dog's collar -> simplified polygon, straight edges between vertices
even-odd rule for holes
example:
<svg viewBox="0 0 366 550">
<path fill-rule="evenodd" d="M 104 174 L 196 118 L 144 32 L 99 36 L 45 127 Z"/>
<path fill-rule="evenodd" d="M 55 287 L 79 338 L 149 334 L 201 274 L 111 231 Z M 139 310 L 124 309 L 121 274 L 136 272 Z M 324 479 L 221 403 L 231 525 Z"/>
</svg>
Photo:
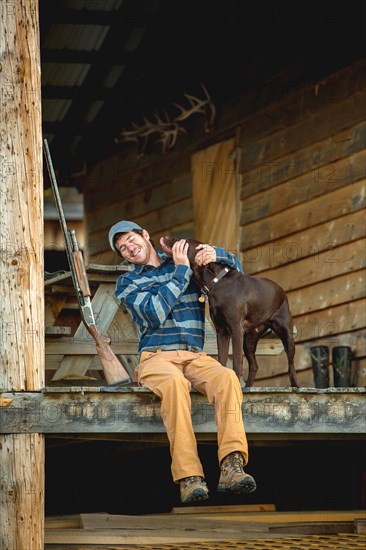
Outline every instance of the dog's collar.
<svg viewBox="0 0 366 550">
<path fill-rule="evenodd" d="M 224 267 L 207 285 L 203 285 L 201 289 L 201 296 L 199 297 L 199 301 L 203 301 L 207 300 L 208 296 L 208 294 L 218 281 L 224 277 L 230 270 L 228 267 Z"/>
</svg>

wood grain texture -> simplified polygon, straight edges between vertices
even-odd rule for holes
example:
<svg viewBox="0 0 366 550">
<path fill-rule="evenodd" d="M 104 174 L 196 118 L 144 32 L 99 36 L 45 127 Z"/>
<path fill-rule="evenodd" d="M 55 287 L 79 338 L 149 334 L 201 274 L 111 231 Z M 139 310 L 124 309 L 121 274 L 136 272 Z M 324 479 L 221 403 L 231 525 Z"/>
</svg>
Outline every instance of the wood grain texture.
<svg viewBox="0 0 366 550">
<path fill-rule="evenodd" d="M 242 161 L 245 165 L 262 163 L 263 161 L 268 162 L 272 162 L 285 155 L 309 146 L 317 141 L 324 139 L 333 134 L 343 129 L 350 128 L 364 120 L 365 115 L 364 108 L 366 96 L 366 91 L 363 90 L 358 92 L 341 102 L 330 102 L 319 109 L 311 116 L 300 116 L 291 125 L 280 130 L 270 135 L 246 145 Z"/>
<path fill-rule="evenodd" d="M 18 391 L 37 391 L 44 385 L 44 310 L 43 287 L 43 184 L 42 161 L 40 59 L 38 4 L 37 0 L 18 0 L 18 2 L 0 2 L 0 44 L 1 60 L 0 95 L 2 123 L 0 129 L 1 184 L 0 201 L 0 282 L 1 288 L 0 317 L 2 321 L 0 337 L 0 387 Z M 42 550 L 44 546 L 44 436 L 37 433 L 24 432 L 0 435 L 0 548 L 7 550 Z"/>
<path fill-rule="evenodd" d="M 350 128 L 343 129 L 338 132 L 312 144 L 308 147 L 292 152 L 291 154 L 285 155 L 273 162 L 266 162 L 258 164 L 253 163 L 246 167 L 243 167 L 242 177 L 241 194 L 242 199 L 249 197 L 259 191 L 263 191 L 286 181 L 296 179 L 299 185 L 304 181 L 306 174 L 316 169 L 320 169 L 329 164 L 363 150 L 365 146 L 365 139 L 366 125 L 363 120 L 362 122 Z"/>
<path fill-rule="evenodd" d="M 272 279 L 280 284 L 287 291 L 291 310 L 297 328 L 295 364 L 299 372 L 300 384 L 308 385 L 313 382 L 311 366 L 307 360 L 309 347 L 316 344 L 329 346 L 348 345 L 353 349 L 352 367 L 355 384 L 361 384 L 364 378 L 359 364 L 365 353 L 366 331 L 364 274 L 366 250 L 364 213 L 366 190 L 365 166 L 366 142 L 365 103 L 366 93 L 365 60 L 294 92 L 272 104 L 264 105 L 260 113 L 248 114 L 240 134 L 241 158 L 241 202 L 240 229 L 241 260 L 247 273 Z M 271 365 L 262 357 L 262 366 L 257 378 L 259 384 L 283 385 L 286 380 L 284 357 L 274 356 Z"/>
<path fill-rule="evenodd" d="M 237 187 L 234 163 L 231 156 L 235 148 L 235 139 L 230 139 L 197 152 L 192 157 L 193 198 L 195 233 L 197 240 L 224 248 L 237 254 L 238 243 L 237 198 Z"/>
<path fill-rule="evenodd" d="M 289 126 L 301 117 L 305 118 L 335 103 L 340 102 L 356 92 L 364 90 L 366 86 L 365 60 L 364 59 L 338 72 L 327 75 L 319 81 L 312 82 L 299 88 L 280 84 L 266 87 L 259 92 L 255 90 L 244 96 L 226 108 L 223 114 L 223 126 L 235 126 L 242 122 L 245 130 L 241 135 L 240 145 L 246 148 L 246 144 Z"/>
<path fill-rule="evenodd" d="M 306 173 L 303 177 L 301 182 L 298 181 L 297 177 L 262 192 L 259 192 L 243 201 L 242 206 L 241 225 L 243 225 L 288 209 L 317 197 L 330 193 L 349 184 L 365 178 L 365 166 L 366 154 L 365 149 L 349 158 L 341 159 L 320 168 L 316 167 L 311 171 Z"/>
<path fill-rule="evenodd" d="M 129 434 L 166 434 L 160 411 L 160 399 L 151 392 L 143 388 L 92 388 L 78 387 L 73 391 L 52 387 L 46 392 L 4 394 L 5 398 L 13 398 L 11 404 L 1 409 L 2 421 L 0 427 L 0 433 L 30 433 L 39 432 L 51 434 L 118 433 L 128 438 Z M 295 392 L 290 388 L 268 388 L 243 389 L 243 405 L 234 414 L 243 415 L 247 433 L 252 437 L 264 434 L 269 438 L 275 438 L 281 434 L 291 434 L 301 438 L 316 434 L 327 437 L 331 434 L 337 437 L 364 437 L 366 429 L 366 410 L 365 389 L 357 388 L 318 390 L 311 388 L 304 388 Z M 192 421 L 196 434 L 209 434 L 210 439 L 215 440 L 217 436 L 214 407 L 208 402 L 206 397 L 196 392 L 191 392 L 192 410 Z"/>
<path fill-rule="evenodd" d="M 366 203 L 366 180 L 362 179 L 325 194 L 308 200 L 307 202 L 291 206 L 288 209 L 246 224 L 242 229 L 241 234 L 241 245 L 243 251 L 259 245 L 267 245 L 269 250 L 271 246 L 269 243 L 286 236 L 288 237 L 299 232 L 354 212 L 365 209 Z"/>
</svg>

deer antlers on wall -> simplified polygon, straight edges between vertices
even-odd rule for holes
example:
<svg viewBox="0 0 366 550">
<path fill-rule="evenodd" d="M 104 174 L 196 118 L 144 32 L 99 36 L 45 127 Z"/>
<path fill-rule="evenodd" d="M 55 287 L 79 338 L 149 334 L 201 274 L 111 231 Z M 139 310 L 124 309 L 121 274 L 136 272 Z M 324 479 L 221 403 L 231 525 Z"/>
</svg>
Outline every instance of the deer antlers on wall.
<svg viewBox="0 0 366 550">
<path fill-rule="evenodd" d="M 188 109 L 177 104 L 173 104 L 180 112 L 172 121 L 167 112 L 163 111 L 163 116 L 156 112 L 153 116 L 153 121 L 148 120 L 146 117 L 143 117 L 144 124 L 140 125 L 132 122 L 130 131 L 123 129 L 120 133 L 120 137 L 114 141 L 117 143 L 128 142 L 135 142 L 138 146 L 138 152 L 139 156 L 144 156 L 149 140 L 155 135 L 155 142 L 160 142 L 164 153 L 171 149 L 175 146 L 179 134 L 187 134 L 186 129 L 180 124 L 194 114 L 201 114 L 205 116 L 205 132 L 208 133 L 213 130 L 216 113 L 216 108 L 205 86 L 201 84 L 204 94 L 204 99 L 200 99 L 190 94 L 186 93 L 184 95 L 189 104 Z"/>
</svg>

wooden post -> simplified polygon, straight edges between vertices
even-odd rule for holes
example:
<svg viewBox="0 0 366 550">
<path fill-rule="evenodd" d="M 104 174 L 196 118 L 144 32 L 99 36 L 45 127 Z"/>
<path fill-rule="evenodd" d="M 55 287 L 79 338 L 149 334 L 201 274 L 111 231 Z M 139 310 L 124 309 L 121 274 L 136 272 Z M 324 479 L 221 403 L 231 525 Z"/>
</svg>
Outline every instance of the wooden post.
<svg viewBox="0 0 366 550">
<path fill-rule="evenodd" d="M 0 282 L 1 290 L 0 313 L 0 391 L 38 391 L 44 384 L 44 306 L 43 273 L 43 184 L 41 118 L 40 59 L 38 0 L 1 0 L 0 5 L 0 237 Z M 0 435 L 0 550 L 41 550 L 44 545 L 44 437 L 41 433 Z"/>
</svg>

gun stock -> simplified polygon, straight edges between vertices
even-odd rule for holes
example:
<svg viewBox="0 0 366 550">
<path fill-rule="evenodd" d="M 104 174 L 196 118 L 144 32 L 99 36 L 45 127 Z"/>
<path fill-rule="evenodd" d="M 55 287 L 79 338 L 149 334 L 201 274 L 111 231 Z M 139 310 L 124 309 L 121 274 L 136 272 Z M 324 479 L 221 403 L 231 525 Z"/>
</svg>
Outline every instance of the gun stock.
<svg viewBox="0 0 366 550">
<path fill-rule="evenodd" d="M 101 334 L 96 325 L 86 325 L 87 330 L 94 340 L 96 344 L 96 349 L 102 365 L 106 380 L 108 384 L 113 384 L 124 381 L 130 381 L 130 377 L 114 353 L 110 346 L 110 338 Z"/>
<path fill-rule="evenodd" d="M 110 347 L 110 338 L 101 334 L 96 324 L 91 304 L 91 294 L 82 253 L 79 249 L 75 229 L 68 230 L 62 206 L 55 174 L 47 140 L 44 138 L 44 151 L 49 174 L 52 188 L 58 212 L 60 224 L 64 237 L 67 256 L 71 274 L 74 286 L 77 296 L 82 320 L 87 330 L 94 340 L 96 344 L 97 352 L 101 362 L 106 380 L 108 384 L 115 384 L 119 382 L 130 382 L 130 377 Z"/>
</svg>

